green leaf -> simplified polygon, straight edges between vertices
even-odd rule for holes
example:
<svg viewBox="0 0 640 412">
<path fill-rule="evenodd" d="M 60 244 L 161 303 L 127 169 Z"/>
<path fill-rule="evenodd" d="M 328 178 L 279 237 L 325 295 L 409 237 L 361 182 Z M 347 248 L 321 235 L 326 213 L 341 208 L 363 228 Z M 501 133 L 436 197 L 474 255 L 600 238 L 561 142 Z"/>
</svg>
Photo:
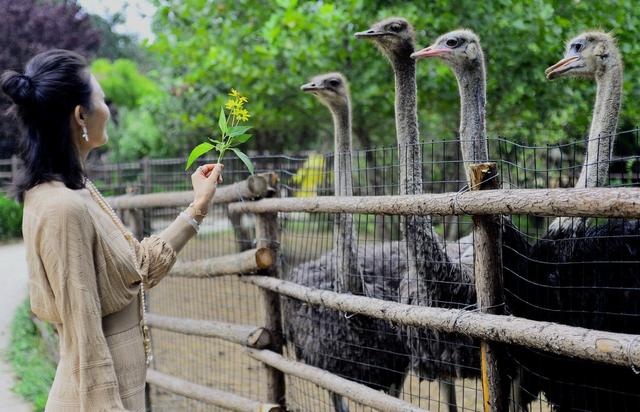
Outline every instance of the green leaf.
<svg viewBox="0 0 640 412">
<path fill-rule="evenodd" d="M 251 129 L 251 126 L 237 126 L 229 128 L 227 133 L 229 137 L 232 137 L 237 136 L 243 134 L 248 130 Z"/>
<path fill-rule="evenodd" d="M 219 125 L 220 129 L 223 134 L 227 134 L 228 132 L 228 128 L 225 114 L 224 109 L 224 107 L 221 107 L 219 119 Z"/>
<path fill-rule="evenodd" d="M 211 144 L 206 142 L 202 143 L 194 148 L 191 152 L 189 156 L 185 170 L 185 171 L 188 170 L 191 165 L 196 159 L 214 148 L 215 147 Z"/>
<path fill-rule="evenodd" d="M 248 156 L 238 149 L 233 147 L 229 149 L 232 150 L 245 165 L 249 171 L 253 176 L 254 173 L 254 166 L 252 162 L 248 157 Z"/>
<path fill-rule="evenodd" d="M 243 135 L 236 136 L 230 139 L 231 141 L 230 147 L 231 146 L 237 146 L 248 141 L 252 136 L 251 134 L 241 134 Z"/>
</svg>

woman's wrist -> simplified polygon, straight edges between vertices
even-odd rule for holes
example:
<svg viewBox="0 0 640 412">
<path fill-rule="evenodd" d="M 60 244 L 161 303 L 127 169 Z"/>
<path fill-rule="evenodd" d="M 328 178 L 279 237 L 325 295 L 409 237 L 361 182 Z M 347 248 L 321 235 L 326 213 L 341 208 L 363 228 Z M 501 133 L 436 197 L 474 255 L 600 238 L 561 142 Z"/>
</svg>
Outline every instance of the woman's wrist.
<svg viewBox="0 0 640 412">
<path fill-rule="evenodd" d="M 209 207 L 209 202 L 200 200 L 195 200 L 191 202 L 189 206 L 196 210 L 200 212 L 200 214 L 205 215 L 208 213 Z"/>
<path fill-rule="evenodd" d="M 203 207 L 198 206 L 198 204 L 194 202 L 190 204 L 186 210 L 186 213 L 200 224 L 208 212 L 208 210 L 203 208 Z"/>
</svg>

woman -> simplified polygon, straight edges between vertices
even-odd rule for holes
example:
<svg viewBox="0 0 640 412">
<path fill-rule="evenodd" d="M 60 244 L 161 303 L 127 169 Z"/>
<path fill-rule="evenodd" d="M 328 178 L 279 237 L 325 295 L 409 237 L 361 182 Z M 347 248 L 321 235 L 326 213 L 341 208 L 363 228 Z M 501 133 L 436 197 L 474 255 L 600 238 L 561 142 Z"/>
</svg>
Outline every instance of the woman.
<svg viewBox="0 0 640 412">
<path fill-rule="evenodd" d="M 124 226 L 86 176 L 85 161 L 90 150 L 107 143 L 106 125 L 110 115 L 101 87 L 90 72 L 84 58 L 70 51 L 53 50 L 36 55 L 28 64 L 23 75 L 9 70 L 0 77 L 1 89 L 14 101 L 13 110 L 26 129 L 19 151 L 25 165 L 13 188 L 14 196 L 24 204 L 23 231 L 30 274 L 29 289 L 32 311 L 40 318 L 56 325 L 60 340 L 60 360 L 45 411 L 145 411 L 144 390 L 147 354 L 146 328 L 141 327 L 142 289 L 155 286 L 171 269 L 179 252 L 196 233 L 221 178 L 222 165 L 210 164 L 200 167 L 191 176 L 195 199 L 164 231 L 138 242 Z"/>
</svg>

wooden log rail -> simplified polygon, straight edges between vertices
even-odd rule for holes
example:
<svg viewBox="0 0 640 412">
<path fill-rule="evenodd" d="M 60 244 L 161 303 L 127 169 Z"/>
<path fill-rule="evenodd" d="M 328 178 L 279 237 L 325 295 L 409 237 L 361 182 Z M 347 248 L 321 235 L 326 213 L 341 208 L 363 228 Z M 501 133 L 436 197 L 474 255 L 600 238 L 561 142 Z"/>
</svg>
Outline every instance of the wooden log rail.
<svg viewBox="0 0 640 412">
<path fill-rule="evenodd" d="M 271 335 L 265 328 L 256 326 L 244 325 L 215 321 L 209 321 L 165 316 L 154 313 L 149 313 L 146 315 L 147 325 L 158 329 L 176 332 L 188 335 L 218 338 L 234 343 L 253 348 L 265 348 L 270 346 L 272 342 Z"/>
<path fill-rule="evenodd" d="M 242 412 L 279 412 L 284 410 L 280 405 L 274 404 L 264 403 L 239 396 L 233 393 L 210 388 L 169 375 L 157 371 L 150 368 L 147 372 L 147 382 L 176 394 L 230 410 Z"/>
<path fill-rule="evenodd" d="M 472 191 L 461 193 L 427 194 L 419 195 L 338 197 L 288 198 L 264 199 L 252 202 L 233 203 L 228 206 L 231 213 L 267 213 L 290 212 L 329 213 L 348 213 L 394 215 L 484 215 L 509 214 L 578 217 L 601 217 L 640 218 L 640 188 L 598 188 L 572 189 L 521 189 Z"/>
<path fill-rule="evenodd" d="M 522 346 L 566 356 L 596 361 L 621 366 L 640 365 L 640 339 L 635 335 L 599 331 L 510 316 L 489 314 L 466 310 L 416 306 L 348 294 L 340 294 L 330 291 L 311 288 L 294 283 L 266 276 L 247 276 L 240 279 L 246 282 L 309 303 L 345 312 L 364 315 L 408 326 L 423 327 L 463 334 L 475 338 Z"/>
<path fill-rule="evenodd" d="M 387 412 L 429 412 L 403 400 L 387 395 L 382 392 L 338 376 L 321 369 L 288 359 L 272 351 L 266 350 L 247 349 L 249 356 L 266 364 L 288 375 L 297 377 L 313 383 L 323 388 L 348 398 L 362 405 L 371 407 L 378 411 Z"/>
<path fill-rule="evenodd" d="M 245 180 L 218 188 L 215 195 L 212 200 L 211 204 L 224 204 L 263 197 L 269 193 L 277 183 L 279 177 L 274 173 L 263 173 L 254 175 Z M 106 199 L 109 204 L 115 209 L 129 209 L 163 207 L 176 207 L 185 206 L 193 201 L 193 191 L 181 191 L 177 192 L 168 192 L 133 195 L 124 195 L 108 197 Z"/>
<path fill-rule="evenodd" d="M 271 268 L 275 262 L 275 254 L 270 248 L 257 248 L 234 254 L 219 257 L 186 262 L 177 264 L 169 271 L 169 276 L 176 277 L 205 278 L 242 274 L 248 274 L 257 272 L 257 271 Z"/>
</svg>

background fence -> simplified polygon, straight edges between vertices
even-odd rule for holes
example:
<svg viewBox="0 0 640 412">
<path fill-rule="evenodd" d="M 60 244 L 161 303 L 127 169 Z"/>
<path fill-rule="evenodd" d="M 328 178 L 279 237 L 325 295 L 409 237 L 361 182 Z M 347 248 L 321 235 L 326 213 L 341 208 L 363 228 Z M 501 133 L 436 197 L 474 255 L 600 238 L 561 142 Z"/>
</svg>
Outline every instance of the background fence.
<svg viewBox="0 0 640 412">
<path fill-rule="evenodd" d="M 479 369 L 478 341 L 450 334 L 426 333 L 385 322 L 368 322 L 361 316 L 350 317 L 338 311 L 317 309 L 314 305 L 298 304 L 293 317 L 285 318 L 285 336 L 289 325 L 301 323 L 319 330 L 331 330 L 332 325 L 345 321 L 352 335 L 324 335 L 315 354 L 303 353 L 314 345 L 296 346 L 293 340 L 285 342 L 286 358 L 313 357 L 330 358 L 352 370 L 364 367 L 368 374 L 360 376 L 360 383 L 374 385 L 378 376 L 402 375 L 413 359 L 403 344 L 412 334 L 416 345 L 442 342 L 456 346 L 465 356 L 440 359 L 426 353 L 424 362 L 438 368 L 455 370 L 458 377 L 449 382 L 455 389 L 459 410 L 482 411 L 482 388 Z M 590 306 L 589 313 L 637 322 L 639 290 L 624 282 L 611 285 L 612 294 L 593 295 L 594 284 L 589 284 L 589 270 L 600 267 L 640 269 L 640 258 L 621 261 L 604 253 L 600 256 L 582 256 L 583 260 L 562 261 L 562 255 L 523 256 L 526 265 L 570 267 L 577 280 L 572 284 L 558 283 L 505 285 L 505 293 L 521 303 L 518 315 L 539 320 L 562 312 L 565 323 L 578 322 L 585 304 Z M 267 369 L 263 363 L 252 358 L 243 347 L 217 338 L 193 336 L 154 328 L 152 334 L 154 349 L 154 370 L 253 399 L 267 399 Z M 159 315 L 262 326 L 265 322 L 261 289 L 236 277 L 224 276 L 206 279 L 169 277 L 150 292 L 150 311 Z M 503 189 L 573 187 L 584 161 L 585 141 L 530 148 L 501 137 L 488 140 L 492 161 L 496 162 Z M 318 259 L 333 248 L 335 214 L 288 212 L 278 214 L 282 264 L 279 276 L 287 280 L 296 270 L 309 276 L 296 279 L 307 286 L 327 288 L 326 284 L 313 284 Z M 376 262 L 372 271 L 381 273 L 370 280 L 385 300 L 402 301 L 393 276 L 407 266 L 407 245 L 401 241 L 401 217 L 375 214 L 354 214 L 360 262 Z M 561 359 L 537 350 L 516 349 L 509 352 L 515 366 L 508 372 L 511 378 L 526 377 L 516 383 L 530 398 L 538 398 L 539 390 L 550 391 L 559 388 L 561 402 L 567 391 L 601 405 L 615 405 L 616 399 L 638 396 L 638 388 L 595 386 L 589 378 L 573 381 L 579 373 L 558 377 L 556 372 L 536 367 Z M 190 172 L 184 172 L 184 159 L 146 159 L 139 163 L 92 166 L 90 176 L 105 195 L 190 190 Z M 332 154 L 304 154 L 297 156 L 272 155 L 252 156 L 258 172 L 275 172 L 279 178 L 280 197 L 328 196 L 333 195 Z M 197 237 L 187 244 L 178 259 L 180 263 L 236 253 L 254 246 L 256 217 L 229 215 L 227 205 L 213 206 Z M 396 147 L 357 151 L 353 153 L 354 196 L 398 195 L 399 162 Z M 422 142 L 424 194 L 465 191 L 466 182 L 457 139 Z M 436 216 L 432 218 L 434 236 L 440 237 L 456 271 L 473 273 L 473 258 L 469 259 L 472 225 L 470 216 Z M 449 399 L 442 394 L 443 387 L 422 369 L 408 370 L 399 397 L 429 411 L 447 410 Z M 286 374 L 286 406 L 294 411 L 333 410 L 332 398 L 327 391 L 308 381 Z M 605 187 L 637 187 L 640 180 L 639 156 L 623 156 L 614 150 L 612 159 L 591 159 L 590 163 L 610 162 Z M 531 246 L 543 239 L 553 216 L 510 215 L 503 218 L 512 222 L 518 234 Z M 152 410 L 218 410 L 211 405 L 168 392 L 154 385 L 151 398 Z M 144 236 L 163 230 L 183 207 L 164 207 L 144 209 Z M 249 176 L 238 160 L 225 159 L 225 184 L 238 182 Z M 436 307 L 475 309 L 475 305 L 453 293 L 450 300 L 436 303 Z M 620 147 L 639 147 L 639 130 L 621 132 L 617 137 Z M 614 314 L 599 312 L 602 299 L 613 296 L 620 302 Z M 562 360 L 562 366 L 588 375 L 591 370 L 581 361 Z M 460 277 L 454 282 L 461 289 L 474 289 L 473 278 Z M 532 403 L 531 410 L 551 410 L 543 395 Z M 589 226 L 616 224 L 621 221 L 592 217 Z M 570 240 L 547 241 L 552 249 L 562 249 Z M 634 383 L 631 367 L 615 369 Z M 11 162 L 0 163 L 0 178 L 9 173 Z M 351 402 L 351 411 L 371 409 Z M 383 360 L 393 358 L 398 362 L 390 369 Z M 322 351 L 342 344 L 343 352 Z M 573 302 L 585 296 L 596 296 L 589 302 Z M 355 339 L 354 335 L 378 337 L 370 340 Z M 568 305 L 557 307 L 557 296 Z M 374 342 L 392 342 L 392 346 L 381 346 Z M 328 259 L 326 267 L 337 263 Z M 601 238 L 605 244 L 613 239 Z M 581 218 L 573 218 L 578 226 Z"/>
</svg>

